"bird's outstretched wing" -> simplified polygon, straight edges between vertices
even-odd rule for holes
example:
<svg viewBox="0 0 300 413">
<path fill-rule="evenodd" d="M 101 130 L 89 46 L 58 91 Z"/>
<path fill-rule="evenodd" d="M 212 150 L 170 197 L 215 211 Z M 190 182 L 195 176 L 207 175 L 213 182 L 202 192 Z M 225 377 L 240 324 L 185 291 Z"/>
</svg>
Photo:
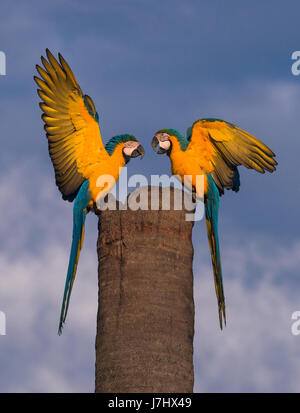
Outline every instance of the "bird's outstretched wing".
<svg viewBox="0 0 300 413">
<path fill-rule="evenodd" d="M 277 163 L 274 158 L 275 154 L 263 143 L 252 135 L 232 124 L 222 120 L 216 119 L 200 119 L 193 124 L 192 128 L 189 128 L 187 132 L 190 143 L 187 148 L 187 152 L 192 150 L 206 168 L 205 172 L 210 173 L 219 189 L 222 194 L 225 188 L 237 191 L 239 187 L 239 175 L 237 169 L 237 165 L 242 165 L 249 169 L 253 169 L 261 173 L 266 171 L 273 172 Z"/>
<path fill-rule="evenodd" d="M 49 145 L 49 152 L 55 171 L 56 183 L 64 198 L 70 201 L 74 199 L 83 181 L 88 178 L 90 172 L 94 165 L 109 156 L 105 149 L 101 138 L 97 112 L 91 98 L 83 93 L 73 73 L 63 57 L 59 53 L 59 63 L 48 49 L 46 51 L 48 62 L 42 55 L 41 59 L 44 67 L 36 66 L 38 72 L 41 78 L 34 76 L 35 81 L 39 87 L 38 94 L 42 100 L 40 106 L 43 112 L 42 117 Z"/>
</svg>

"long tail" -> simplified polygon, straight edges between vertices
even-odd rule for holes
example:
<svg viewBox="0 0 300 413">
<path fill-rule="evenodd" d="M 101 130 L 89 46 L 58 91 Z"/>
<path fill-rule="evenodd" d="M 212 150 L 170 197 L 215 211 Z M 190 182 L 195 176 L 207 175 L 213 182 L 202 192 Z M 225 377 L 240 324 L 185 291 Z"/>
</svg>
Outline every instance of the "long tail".
<svg viewBox="0 0 300 413">
<path fill-rule="evenodd" d="M 218 303 L 218 309 L 219 315 L 220 327 L 222 330 L 223 324 L 223 319 L 226 326 L 225 299 L 223 288 L 222 273 L 220 255 L 219 241 L 218 236 L 218 222 L 219 200 L 219 193 L 218 189 L 211 176 L 207 173 L 207 181 L 208 185 L 207 192 L 205 196 L 205 205 L 206 221 L 209 245 L 210 245 L 215 286 Z"/>
<path fill-rule="evenodd" d="M 61 335 L 64 322 L 65 322 L 68 310 L 71 293 L 76 274 L 80 251 L 82 247 L 84 236 L 85 221 L 87 212 L 87 207 L 90 200 L 90 197 L 88 189 L 89 185 L 88 181 L 85 181 L 82 185 L 76 197 L 73 209 L 73 228 L 72 243 L 70 255 L 67 275 L 62 305 L 61 310 L 58 334 Z"/>
</svg>

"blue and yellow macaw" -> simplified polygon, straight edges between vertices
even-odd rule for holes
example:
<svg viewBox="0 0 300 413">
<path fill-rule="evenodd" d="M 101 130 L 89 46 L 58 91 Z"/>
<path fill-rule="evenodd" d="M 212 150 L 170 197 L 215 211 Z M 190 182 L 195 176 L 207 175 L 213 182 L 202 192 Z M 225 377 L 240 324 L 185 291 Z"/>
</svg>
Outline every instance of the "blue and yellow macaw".
<svg viewBox="0 0 300 413">
<path fill-rule="evenodd" d="M 35 81 L 39 87 L 37 92 L 42 101 L 40 105 L 43 112 L 42 117 L 48 141 L 49 153 L 54 167 L 56 182 L 64 200 L 72 201 L 75 199 L 73 210 L 73 234 L 71 250 L 59 324 L 59 334 L 61 334 L 63 325 L 66 319 L 72 287 L 74 282 L 79 256 L 83 241 L 86 214 L 96 207 L 96 203 L 110 191 L 118 180 L 120 171 L 130 159 L 145 154 L 142 146 L 133 135 L 125 134 L 113 137 L 104 147 L 101 137 L 99 123 L 99 118 L 92 100 L 88 95 L 84 95 L 73 73 L 63 57 L 59 53 L 59 63 L 48 49 L 46 51 L 48 62 L 42 55 L 41 59 L 44 67 L 36 66 L 38 72 L 41 78 L 34 76 Z M 100 176 L 112 177 L 99 185 Z"/>
<path fill-rule="evenodd" d="M 249 169 L 253 169 L 261 173 L 266 171 L 273 172 L 277 163 L 274 159 L 275 155 L 266 145 L 250 134 L 230 123 L 219 119 L 210 118 L 197 120 L 192 126 L 187 129 L 187 136 L 185 137 L 176 130 L 172 129 L 163 129 L 158 131 L 152 140 L 152 146 L 155 151 L 158 144 L 159 146 L 158 154 L 166 153 L 170 157 L 172 168 L 172 174 L 180 177 L 181 182 L 184 183 L 184 176 L 190 176 L 190 180 L 186 179 L 188 189 L 192 190 L 197 199 L 204 195 L 205 212 L 208 237 L 211 253 L 215 286 L 218 303 L 219 320 L 221 329 L 223 325 L 223 318 L 226 325 L 225 300 L 223 287 L 218 230 L 219 195 L 224 194 L 224 188 L 238 192 L 240 185 L 240 180 L 237 166 L 242 165 Z M 200 188 L 196 177 L 203 174 L 204 180 L 204 187 Z"/>
</svg>

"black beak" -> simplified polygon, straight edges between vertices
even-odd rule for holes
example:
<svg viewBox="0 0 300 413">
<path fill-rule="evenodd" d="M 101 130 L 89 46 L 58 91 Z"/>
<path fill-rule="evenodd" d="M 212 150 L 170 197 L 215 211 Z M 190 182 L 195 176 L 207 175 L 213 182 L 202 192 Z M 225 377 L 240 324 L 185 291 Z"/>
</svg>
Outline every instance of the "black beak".
<svg viewBox="0 0 300 413">
<path fill-rule="evenodd" d="M 159 154 L 164 154 L 168 151 L 167 150 L 163 148 L 159 148 L 158 152 L 156 153 Z"/>
<path fill-rule="evenodd" d="M 155 152 L 156 152 L 156 148 L 159 143 L 159 142 L 156 136 L 154 136 L 152 140 L 152 147 Z M 157 154 L 164 154 L 168 151 L 165 149 L 160 147 L 158 151 L 157 150 Z"/>
<path fill-rule="evenodd" d="M 156 152 L 156 148 L 159 143 L 159 142 L 156 136 L 154 136 L 152 140 L 152 147 L 155 152 Z"/>
<path fill-rule="evenodd" d="M 141 160 L 144 156 L 144 149 L 142 145 L 141 144 L 132 152 L 131 157 L 131 158 L 135 158 L 139 156 L 141 156 Z"/>
</svg>

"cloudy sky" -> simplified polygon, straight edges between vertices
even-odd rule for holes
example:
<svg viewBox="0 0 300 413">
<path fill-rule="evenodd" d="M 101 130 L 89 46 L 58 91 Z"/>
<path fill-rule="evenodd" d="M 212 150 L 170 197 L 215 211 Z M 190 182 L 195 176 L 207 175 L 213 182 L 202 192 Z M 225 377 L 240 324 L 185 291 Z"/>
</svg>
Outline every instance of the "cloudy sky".
<svg viewBox="0 0 300 413">
<path fill-rule="evenodd" d="M 55 53 L 61 52 L 71 66 L 84 92 L 92 96 L 99 113 L 104 141 L 116 134 L 130 132 L 140 138 L 146 150 L 144 162 L 131 162 L 127 173 L 169 173 L 169 159 L 155 156 L 149 144 L 154 132 L 161 128 L 172 127 L 184 132 L 191 123 L 200 117 L 218 117 L 237 124 L 262 140 L 277 154 L 278 170 L 273 174 L 262 175 L 241 168 L 241 191 L 237 194 L 227 192 L 221 200 L 220 237 L 228 321 L 226 329 L 221 332 L 218 327 L 217 310 L 205 224 L 201 221 L 194 226 L 196 327 L 195 348 L 195 392 L 300 392 L 300 336 L 291 335 L 292 313 L 300 308 L 300 240 L 298 220 L 299 201 L 298 158 L 300 149 L 299 128 L 300 77 L 291 74 L 291 52 L 300 50 L 299 29 L 300 6 L 298 0 L 242 2 L 238 0 L 167 0 L 57 1 L 40 2 L 29 0 L 2 3 L 0 19 L 0 50 L 7 54 L 7 76 L 0 76 L 1 99 L 0 122 L 2 148 L 0 152 L 0 201 L 2 216 L 0 223 L 0 310 L 6 313 L 8 334 L 0 337 L 0 392 L 92 392 L 94 388 L 94 349 L 97 302 L 97 259 L 96 255 L 97 219 L 92 215 L 88 215 L 85 243 L 82 251 L 67 324 L 60 338 L 56 333 L 71 241 L 72 221 L 72 204 L 63 201 L 56 187 L 41 120 L 34 81 L 35 67 L 47 46 Z"/>
</svg>

